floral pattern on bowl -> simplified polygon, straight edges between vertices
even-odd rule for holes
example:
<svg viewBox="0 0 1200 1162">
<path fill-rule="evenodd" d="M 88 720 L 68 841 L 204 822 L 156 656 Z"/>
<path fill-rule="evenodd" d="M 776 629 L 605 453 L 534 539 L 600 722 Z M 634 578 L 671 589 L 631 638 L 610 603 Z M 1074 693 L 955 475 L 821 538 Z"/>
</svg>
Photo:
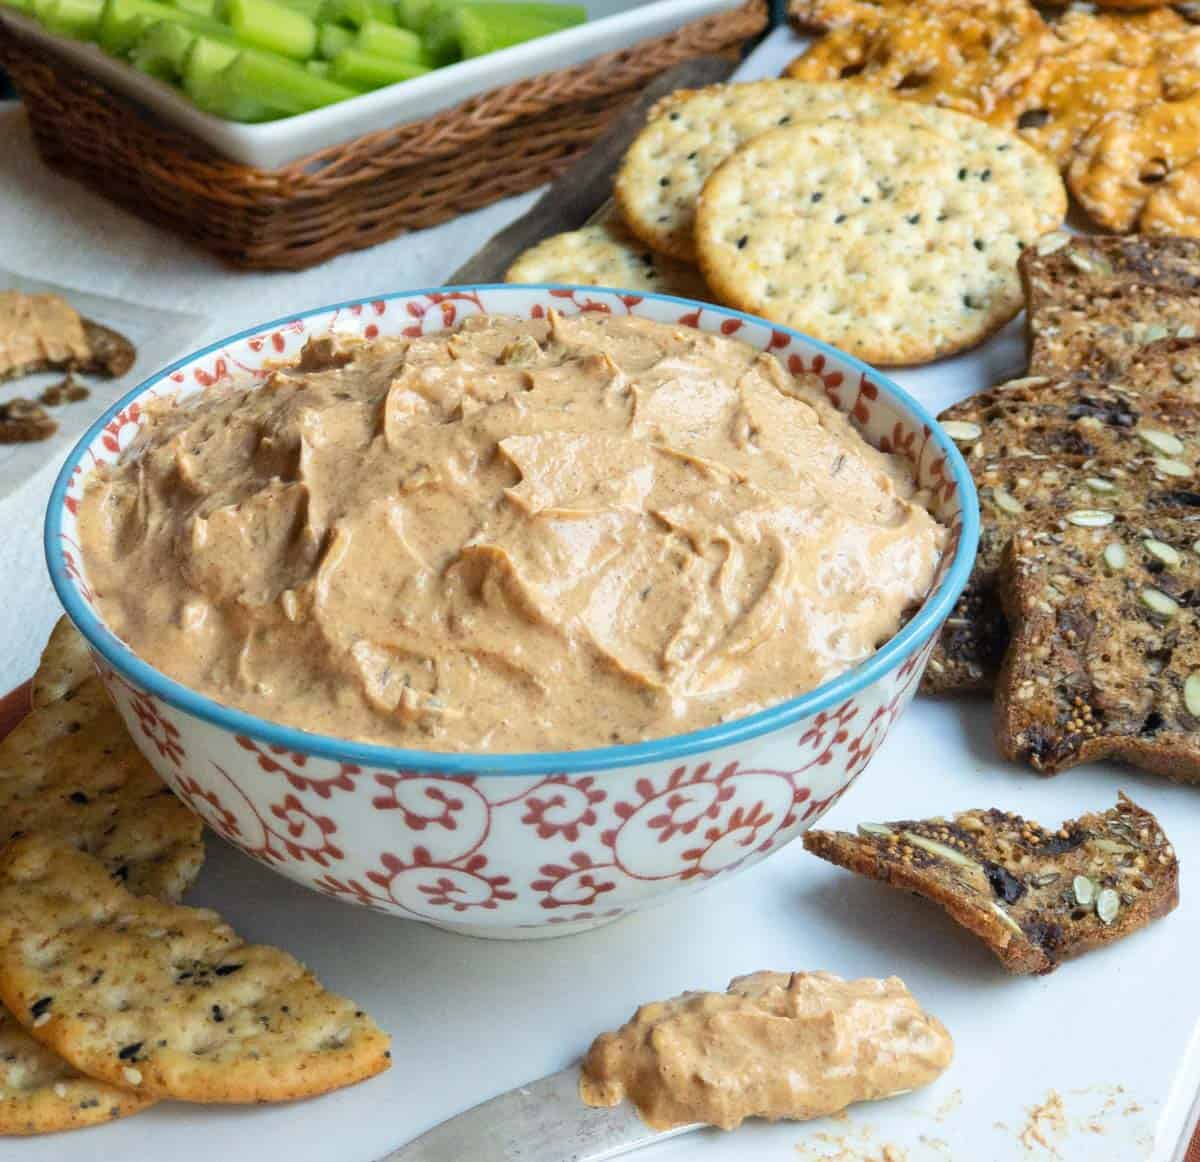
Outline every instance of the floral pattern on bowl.
<svg viewBox="0 0 1200 1162">
<path fill-rule="evenodd" d="M 850 357 L 784 328 L 729 310 L 666 297 L 587 288 L 502 286 L 418 291 L 327 308 L 242 333 L 178 362 L 120 401 L 91 429 L 69 457 L 52 495 L 46 522 L 46 553 L 56 590 L 72 619 L 89 640 L 101 675 L 139 747 L 169 785 L 214 831 L 261 862 L 317 891 L 380 911 L 478 935 L 537 936 L 574 931 L 704 885 L 765 858 L 811 826 L 861 775 L 915 692 L 938 630 L 966 581 L 978 536 L 977 506 L 968 471 L 949 438 L 893 383 Z M 751 717 L 674 738 L 592 750 L 525 755 L 477 755 L 406 751 L 310 735 L 223 707 L 170 680 L 134 656 L 98 619 L 77 540 L 76 513 L 89 470 L 119 457 L 138 429 L 141 401 L 152 396 L 195 393 L 232 377 L 264 378 L 274 364 L 295 358 L 308 338 L 329 333 L 413 336 L 454 327 L 472 313 L 505 313 L 540 319 L 550 310 L 633 314 L 735 337 L 776 355 L 793 373 L 815 372 L 830 399 L 876 447 L 904 456 L 953 538 L 933 590 L 915 617 L 871 659 L 829 684 Z"/>
</svg>

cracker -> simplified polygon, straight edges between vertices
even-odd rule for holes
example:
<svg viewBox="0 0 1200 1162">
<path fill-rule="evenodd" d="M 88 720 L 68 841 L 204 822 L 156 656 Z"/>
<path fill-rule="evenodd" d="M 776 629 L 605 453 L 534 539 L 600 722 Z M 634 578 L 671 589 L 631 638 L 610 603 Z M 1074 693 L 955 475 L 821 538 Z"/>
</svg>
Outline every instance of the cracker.
<svg viewBox="0 0 1200 1162">
<path fill-rule="evenodd" d="M 1080 142 L 1066 173 L 1070 190 L 1094 222 L 1106 229 L 1125 233 L 1134 229 L 1156 184 L 1200 157 L 1200 93 L 1177 100 L 1157 101 L 1134 110 L 1107 114 Z"/>
<path fill-rule="evenodd" d="M 953 817 L 859 825 L 858 833 L 810 831 L 803 837 L 806 850 L 837 865 L 919 895 L 941 906 L 954 920 L 980 938 L 1011 972 L 1046 974 L 1064 960 L 1117 941 L 1176 908 L 1178 901 L 1178 863 L 1174 850 L 1155 817 L 1121 794 L 1115 807 L 1104 813 L 1089 813 L 1053 829 L 997 809 L 965 811 Z"/>
<path fill-rule="evenodd" d="M 980 496 L 980 543 L 972 573 L 935 646 L 921 686 L 926 693 L 947 695 L 992 689 L 1009 640 L 998 589 L 1000 564 L 1012 535 L 1031 520 L 1053 514 L 1134 511 L 1149 506 L 1163 515 L 1195 512 L 1200 496 L 1193 491 L 1200 483 L 1200 401 L 1160 389 L 1143 398 L 1135 382 L 1114 386 L 1073 379 L 1057 381 L 1036 379 L 1000 386 L 954 405 L 939 416 L 964 453 Z M 1153 360 L 1131 369 L 1130 379 L 1153 379 L 1157 367 L 1182 359 L 1168 344 Z M 1175 439 L 1181 442 L 1178 453 L 1165 452 Z"/>
<path fill-rule="evenodd" d="M 580 229 L 547 238 L 518 257 L 505 275 L 505 281 L 516 283 L 573 283 L 661 293 L 696 299 L 709 298 L 708 290 L 695 267 L 659 255 L 639 240 L 618 220 L 612 218 L 586 225 Z"/>
<path fill-rule="evenodd" d="M 214 912 L 137 897 L 113 882 L 103 864 L 61 842 L 35 834 L 12 842 L 0 854 L 0 998 L 34 1037 L 88 1075 L 148 1095 L 200 1102 L 261 1102 L 310 1097 L 366 1079 L 389 1067 L 388 1038 L 354 1003 L 330 993 L 292 956 L 272 947 L 245 944 Z"/>
<path fill-rule="evenodd" d="M 136 1113 L 154 1103 L 155 1099 L 88 1078 L 31 1037 L 6 1010 L 0 1009 L 0 1136 L 43 1134 L 78 1129 L 107 1122 Z"/>
<path fill-rule="evenodd" d="M 36 709 L 57 701 L 76 689 L 96 672 L 87 642 L 67 617 L 62 616 L 54 626 L 32 681 L 32 705 Z"/>
<path fill-rule="evenodd" d="M 178 900 L 197 875 L 204 856 L 201 821 L 173 795 L 138 751 L 98 677 L 92 676 L 60 699 L 32 712 L 0 744 L 0 843 L 19 834 L 36 831 L 60 838 L 98 857 L 113 875 L 135 892 Z"/>
<path fill-rule="evenodd" d="M 1084 374 L 1097 379 L 1122 380 L 1127 366 L 1140 360 L 1153 344 L 1167 339 L 1200 339 L 1200 239 L 1148 237 L 1104 238 L 1054 232 L 1025 250 L 1017 266 L 1026 294 L 1030 374 L 1038 375 Z"/>
<path fill-rule="evenodd" d="M 997 685 L 995 730 L 998 746 L 1006 758 L 1027 762 L 1041 774 L 1054 774 L 1082 762 L 1115 757 L 1177 781 L 1200 782 L 1200 635 L 1195 631 L 1200 600 L 1200 520 L 1165 516 L 1151 508 L 1115 513 L 1107 524 L 1049 520 L 1028 525 L 1012 538 L 1002 569 L 1001 592 L 1012 638 Z"/>
<path fill-rule="evenodd" d="M 861 21 L 835 28 L 790 64 L 785 75 L 798 80 L 821 82 L 845 79 L 889 91 L 905 99 L 946 107 L 986 119 L 1001 106 L 1007 94 L 1033 74 L 1041 57 L 1053 48 L 1055 38 L 1034 8 L 1021 0 L 1003 6 L 996 4 L 955 8 L 910 5 L 889 10 L 876 21 Z"/>
<path fill-rule="evenodd" d="M 873 115 L 883 108 L 883 97 L 865 89 L 851 89 L 838 85 L 815 85 L 791 81 L 768 80 L 675 92 L 653 107 L 646 125 L 627 150 L 614 184 L 614 197 L 623 219 L 635 235 L 659 252 L 680 260 L 694 262 L 697 257 L 692 233 L 697 197 L 710 174 L 745 142 L 798 116 L 816 113 L 832 116 Z"/>
<path fill-rule="evenodd" d="M 976 345 L 1014 316 L 1023 302 L 1015 265 L 1022 246 L 1062 219 L 1067 199 L 1054 164 L 1027 144 L 959 114 L 897 103 L 900 112 L 870 121 L 804 120 L 760 136 L 736 152 L 706 183 L 697 207 L 696 232 L 702 273 L 721 301 L 809 333 L 879 365 L 924 362 Z M 905 115 L 917 112 L 959 124 L 953 141 Z"/>
</svg>

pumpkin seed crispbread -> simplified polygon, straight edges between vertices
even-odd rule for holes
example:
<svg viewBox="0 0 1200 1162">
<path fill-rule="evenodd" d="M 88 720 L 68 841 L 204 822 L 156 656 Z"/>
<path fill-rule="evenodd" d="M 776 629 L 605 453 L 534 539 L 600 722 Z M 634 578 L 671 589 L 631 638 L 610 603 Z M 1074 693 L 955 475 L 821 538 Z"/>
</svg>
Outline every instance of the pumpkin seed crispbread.
<svg viewBox="0 0 1200 1162">
<path fill-rule="evenodd" d="M 1200 509 L 1187 517 L 1165 514 L 1152 504 L 1144 509 L 1095 515 L 1091 520 L 1033 522 L 1012 538 L 1001 572 L 1000 591 L 1011 633 L 1010 647 L 997 683 L 995 730 L 998 746 L 1006 757 L 1027 762 L 1041 774 L 1054 774 L 1082 762 L 1115 757 L 1179 781 L 1200 781 L 1200 634 L 1196 634 L 1200 592 Z M 1200 493 L 1184 494 L 1200 504 Z"/>
<path fill-rule="evenodd" d="M 1082 380 L 1019 379 L 969 398 L 943 412 L 940 420 L 964 453 L 978 489 L 981 519 L 980 544 L 971 578 L 947 622 L 926 671 L 922 689 L 934 695 L 992 689 L 1009 639 L 998 593 L 998 576 L 1003 553 L 1013 534 L 1034 518 L 1055 514 L 1067 521 L 1152 505 L 1163 515 L 1191 512 L 1200 500 L 1192 492 L 1200 472 L 1200 404 L 1168 392 L 1144 397 L 1133 390 Z"/>
<path fill-rule="evenodd" d="M 974 346 L 1014 316 L 1023 302 L 1015 265 L 1020 249 L 1065 213 L 1065 193 L 1054 164 L 1022 141 L 957 112 L 893 101 L 887 115 L 863 120 L 800 117 L 743 145 L 705 182 L 696 213 L 695 234 L 702 274 L 720 301 L 814 335 L 870 362 L 887 365 L 922 363 Z M 933 115 L 963 124 L 953 141 L 926 120 Z"/>
<path fill-rule="evenodd" d="M 1173 910 L 1178 902 L 1178 863 L 1173 849 L 1154 816 L 1121 794 L 1115 807 L 1103 813 L 1088 813 L 1055 829 L 995 809 L 966 811 L 948 820 L 940 818 L 859 825 L 857 834 L 811 830 L 804 836 L 805 849 L 831 863 L 925 897 L 942 907 L 954 920 L 980 938 L 1011 972 L 1044 974 L 1053 971 L 1064 960 L 1113 942 Z"/>
<path fill-rule="evenodd" d="M 153 1104 L 155 1099 L 88 1078 L 36 1041 L 4 1010 L 0 1008 L 0 1136 L 45 1134 L 82 1128 L 111 1121 L 137 1112 Z"/>
<path fill-rule="evenodd" d="M 634 236 L 618 219 L 610 218 L 584 226 L 580 229 L 547 238 L 519 256 L 505 274 L 505 281 L 517 283 L 571 283 L 602 286 L 704 299 L 709 293 L 698 271 L 690 265 L 659 255 Z"/>
<path fill-rule="evenodd" d="M 1146 355 L 1157 341 L 1200 339 L 1200 239 L 1138 235 L 1127 237 L 1076 236 L 1056 231 L 1025 249 L 1018 265 L 1027 300 L 1030 375 L 1085 374 L 1093 378 L 1120 382 L 1127 367 Z"/>
<path fill-rule="evenodd" d="M 201 821 L 175 797 L 136 748 L 99 678 L 94 674 L 64 696 L 33 711 L 0 744 L 0 844 L 20 834 L 39 832 L 61 839 L 98 857 L 111 874 L 137 893 L 178 900 L 195 879 L 204 858 Z"/>
<path fill-rule="evenodd" d="M 32 682 L 32 704 L 35 709 L 47 706 L 74 691 L 96 672 L 87 642 L 66 616 L 62 616 L 55 625 L 44 649 Z"/>
<path fill-rule="evenodd" d="M 312 1096 L 364 1080 L 389 1067 L 388 1037 L 350 1001 L 330 993 L 291 955 L 271 947 L 245 944 L 214 912 L 137 897 L 113 882 L 102 863 L 62 842 L 34 834 L 10 842 L 0 853 L 0 1000 L 34 1037 L 87 1075 L 145 1095 L 201 1102 L 263 1102 Z"/>
</svg>

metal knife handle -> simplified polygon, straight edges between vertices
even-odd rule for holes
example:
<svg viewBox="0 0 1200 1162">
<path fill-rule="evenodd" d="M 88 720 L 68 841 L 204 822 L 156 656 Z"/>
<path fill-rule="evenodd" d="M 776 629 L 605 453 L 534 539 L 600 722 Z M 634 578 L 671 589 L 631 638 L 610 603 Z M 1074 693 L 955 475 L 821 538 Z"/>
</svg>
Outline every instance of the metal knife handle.
<svg viewBox="0 0 1200 1162">
<path fill-rule="evenodd" d="M 659 1133 L 647 1127 L 627 1103 L 613 1108 L 594 1109 L 583 1104 L 578 1091 L 579 1070 L 572 1067 L 498 1096 L 444 1122 L 408 1144 L 382 1158 L 377 1162 L 600 1162 L 700 1127 L 686 1126 Z"/>
</svg>

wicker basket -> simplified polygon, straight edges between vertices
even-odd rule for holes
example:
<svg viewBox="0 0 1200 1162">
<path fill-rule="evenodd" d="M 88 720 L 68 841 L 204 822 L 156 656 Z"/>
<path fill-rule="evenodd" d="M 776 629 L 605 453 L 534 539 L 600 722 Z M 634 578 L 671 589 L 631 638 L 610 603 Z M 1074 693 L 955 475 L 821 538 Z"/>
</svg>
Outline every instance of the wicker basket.
<svg viewBox="0 0 1200 1162">
<path fill-rule="evenodd" d="M 185 133 L 165 126 L 133 102 L 80 73 L 76 65 L 0 24 L 0 60 L 24 99 L 39 152 L 50 166 L 139 215 L 166 227 L 233 264 L 252 269 L 301 269 L 414 229 L 425 228 L 553 179 L 589 146 L 613 116 L 652 78 L 685 60 L 738 46 L 767 26 L 764 0 L 749 0 L 742 7 L 703 18 L 667 34 L 565 69 L 503 86 L 418 122 L 369 134 L 274 170 L 261 170 L 225 159 Z"/>
</svg>

